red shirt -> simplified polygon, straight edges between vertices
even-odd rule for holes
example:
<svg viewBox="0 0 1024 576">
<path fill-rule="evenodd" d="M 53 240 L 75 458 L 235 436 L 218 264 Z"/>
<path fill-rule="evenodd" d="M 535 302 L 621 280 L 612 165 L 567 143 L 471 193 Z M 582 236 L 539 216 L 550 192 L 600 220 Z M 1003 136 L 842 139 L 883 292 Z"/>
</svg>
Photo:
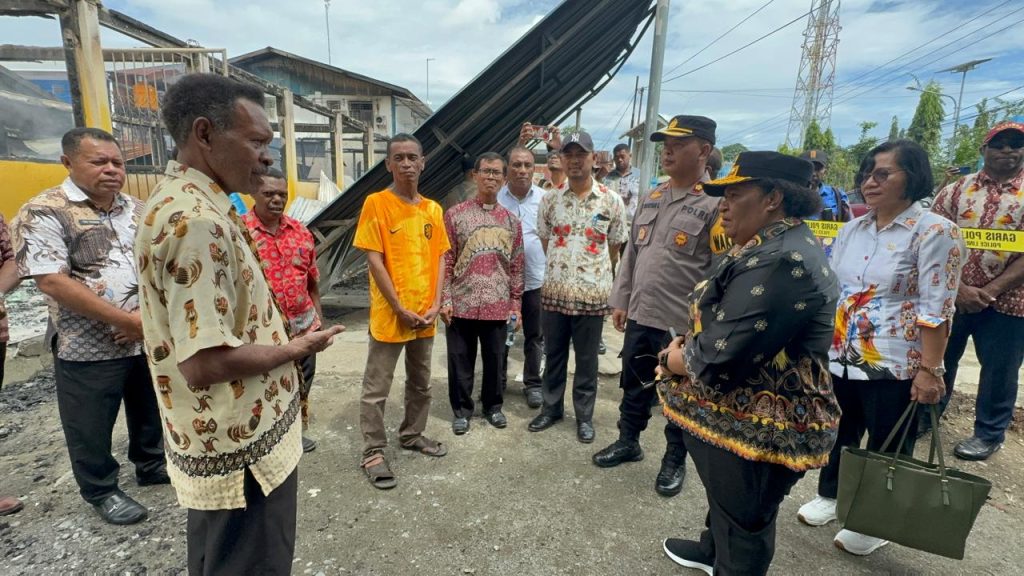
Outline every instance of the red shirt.
<svg viewBox="0 0 1024 576">
<path fill-rule="evenodd" d="M 293 337 L 318 329 L 322 325 L 309 292 L 309 280 L 319 281 L 313 236 L 302 223 L 283 214 L 277 233 L 270 233 L 253 210 L 242 217 L 256 245 L 264 273 L 289 323 Z"/>
</svg>

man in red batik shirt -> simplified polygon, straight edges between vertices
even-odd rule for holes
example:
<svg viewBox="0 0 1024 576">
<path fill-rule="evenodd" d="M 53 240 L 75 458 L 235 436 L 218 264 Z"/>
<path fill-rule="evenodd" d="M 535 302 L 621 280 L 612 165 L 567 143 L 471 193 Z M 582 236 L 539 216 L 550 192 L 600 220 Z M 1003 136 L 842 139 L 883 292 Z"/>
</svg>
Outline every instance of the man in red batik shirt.
<svg viewBox="0 0 1024 576">
<path fill-rule="evenodd" d="M 249 230 L 258 250 L 266 278 L 289 325 L 291 337 L 296 338 L 319 328 L 323 317 L 319 289 L 319 274 L 316 264 L 316 254 L 312 235 L 302 223 L 284 214 L 288 195 L 286 178 L 279 170 L 270 169 L 264 178 L 262 188 L 253 196 L 254 208 L 242 218 Z M 300 392 L 303 430 L 308 429 L 308 399 L 316 364 L 315 353 L 301 359 L 302 381 Z M 304 453 L 314 451 L 318 443 L 304 435 L 302 441 Z"/>
</svg>

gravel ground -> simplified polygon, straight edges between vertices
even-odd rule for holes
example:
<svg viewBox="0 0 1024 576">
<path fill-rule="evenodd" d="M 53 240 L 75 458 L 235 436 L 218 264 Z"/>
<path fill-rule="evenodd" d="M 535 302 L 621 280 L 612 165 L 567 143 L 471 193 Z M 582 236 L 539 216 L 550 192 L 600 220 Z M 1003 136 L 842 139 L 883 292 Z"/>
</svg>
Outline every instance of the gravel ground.
<svg viewBox="0 0 1024 576">
<path fill-rule="evenodd" d="M 604 471 L 590 464 L 590 456 L 614 439 L 619 395 L 614 357 L 622 337 L 610 330 L 595 418 L 598 437 L 593 446 L 577 443 L 572 417 L 548 431 L 531 435 L 525 427 L 534 412 L 526 407 L 518 384 L 510 383 L 505 405 L 510 427 L 498 431 L 476 417 L 468 435 L 455 438 L 450 431 L 444 372 L 444 338 L 434 341 L 434 398 L 427 433 L 449 444 L 450 455 L 436 460 L 390 448 L 387 454 L 399 479 L 399 487 L 386 493 L 372 489 L 359 469 L 358 395 L 366 341 L 365 311 L 344 315 L 341 309 L 327 309 L 350 328 L 318 360 L 320 370 L 312 391 L 315 413 L 311 432 L 321 447 L 300 462 L 300 499 L 295 574 L 423 575 L 623 575 L 687 573 L 664 558 L 659 543 L 666 536 L 697 536 L 706 510 L 702 488 L 692 468 L 681 496 L 667 500 L 653 493 L 653 482 L 664 446 L 661 417 L 656 415 L 642 441 L 648 455 L 644 461 Z M 27 507 L 19 514 L 0 518 L 0 574 L 181 574 L 185 564 L 185 517 L 169 487 L 137 487 L 129 464 L 122 467 L 121 487 L 151 509 L 149 520 L 128 528 L 106 525 L 79 497 L 70 470 L 54 399 L 52 374 L 44 372 L 27 382 L 5 386 L 0 393 L 0 492 L 21 496 Z M 963 561 L 954 561 L 892 545 L 865 559 L 846 555 L 830 545 L 835 526 L 812 529 L 795 522 L 798 505 L 814 496 L 816 473 L 808 474 L 782 506 L 778 529 L 778 548 L 771 574 L 1020 574 L 1024 549 L 1013 545 L 1024 531 L 1023 492 L 1024 436 L 1013 431 L 1003 451 L 986 463 L 954 463 L 995 482 L 991 498 L 980 514 Z M 973 403 L 958 395 L 944 426 L 946 451 L 970 430 Z M 127 440 L 122 421 L 114 432 L 114 454 L 126 465 Z M 399 389 L 386 415 L 392 439 L 401 417 Z M 513 351 L 509 376 L 521 368 L 521 350 Z"/>
</svg>

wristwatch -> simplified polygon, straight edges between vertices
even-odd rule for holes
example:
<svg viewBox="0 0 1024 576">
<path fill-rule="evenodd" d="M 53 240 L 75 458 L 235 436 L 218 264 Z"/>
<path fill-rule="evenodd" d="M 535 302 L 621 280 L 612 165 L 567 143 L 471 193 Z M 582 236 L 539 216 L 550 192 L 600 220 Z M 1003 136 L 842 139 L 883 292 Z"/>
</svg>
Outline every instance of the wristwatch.
<svg viewBox="0 0 1024 576">
<path fill-rule="evenodd" d="M 946 372 L 944 366 L 940 365 L 936 367 L 930 367 L 921 365 L 921 368 L 934 376 L 938 378 L 943 378 Z"/>
</svg>

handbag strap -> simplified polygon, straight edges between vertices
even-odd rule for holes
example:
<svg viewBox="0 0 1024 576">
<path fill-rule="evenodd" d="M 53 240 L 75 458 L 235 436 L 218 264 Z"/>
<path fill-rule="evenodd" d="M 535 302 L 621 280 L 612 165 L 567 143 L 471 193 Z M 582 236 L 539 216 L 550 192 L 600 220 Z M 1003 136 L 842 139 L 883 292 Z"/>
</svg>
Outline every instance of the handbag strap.
<svg viewBox="0 0 1024 576">
<path fill-rule="evenodd" d="M 918 402 L 912 401 L 888 435 L 880 450 L 883 453 L 887 451 L 897 432 L 901 431 L 899 443 L 893 453 L 889 466 L 887 476 L 887 489 L 891 491 L 893 487 L 893 479 L 901 453 L 900 449 L 904 444 L 912 423 L 909 419 L 912 414 L 916 414 Z M 941 446 L 941 440 L 937 408 L 934 404 L 929 406 L 930 421 L 932 426 L 929 459 L 929 463 L 933 463 L 934 456 L 938 454 L 940 478 L 940 486 L 944 506 L 950 505 L 949 486 L 947 471 Z"/>
</svg>

